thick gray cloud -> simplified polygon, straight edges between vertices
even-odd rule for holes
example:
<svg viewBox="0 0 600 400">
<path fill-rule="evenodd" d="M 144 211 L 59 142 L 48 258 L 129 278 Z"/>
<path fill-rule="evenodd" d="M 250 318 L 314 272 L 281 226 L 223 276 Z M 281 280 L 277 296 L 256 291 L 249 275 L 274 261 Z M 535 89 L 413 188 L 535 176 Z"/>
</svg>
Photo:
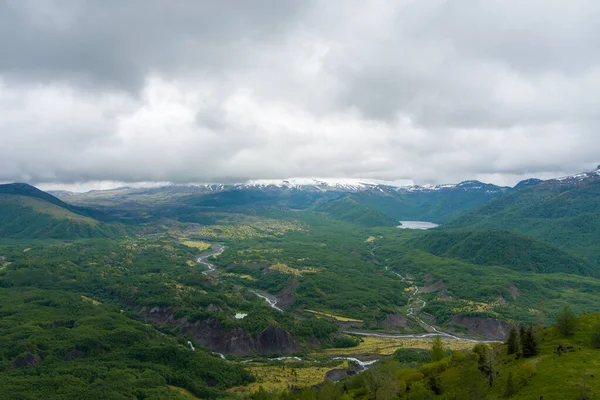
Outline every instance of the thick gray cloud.
<svg viewBox="0 0 600 400">
<path fill-rule="evenodd" d="M 412 179 L 420 183 L 441 183 L 475 178 L 508 185 L 524 177 L 561 175 L 595 167 L 600 161 L 598 94 L 600 90 L 600 54 L 595 49 L 600 32 L 600 3 L 594 1 L 484 0 L 265 1 L 59 0 L 0 0 L 0 181 L 58 182 L 119 181 L 215 182 L 307 176 L 361 178 L 392 180 Z"/>
</svg>

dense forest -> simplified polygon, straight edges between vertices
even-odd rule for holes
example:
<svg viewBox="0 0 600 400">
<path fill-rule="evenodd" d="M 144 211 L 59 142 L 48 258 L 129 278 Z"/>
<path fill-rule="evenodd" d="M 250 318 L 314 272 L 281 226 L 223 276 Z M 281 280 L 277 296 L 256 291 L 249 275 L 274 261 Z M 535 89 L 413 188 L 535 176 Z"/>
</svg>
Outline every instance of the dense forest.
<svg viewBox="0 0 600 400">
<path fill-rule="evenodd" d="M 426 192 L 403 193 L 384 188 L 372 192 L 344 193 L 336 189 L 312 192 L 286 188 L 202 190 L 169 188 L 140 191 L 87 194 L 72 205 L 27 185 L 0 186 L 0 336 L 0 398 L 128 398 L 385 399 L 546 398 L 589 398 L 600 391 L 594 380 L 599 338 L 600 281 L 591 242 L 582 243 L 586 250 L 532 231 L 490 224 L 492 210 L 508 210 L 533 200 L 513 200 L 532 192 L 550 206 L 564 203 L 549 202 L 545 183 L 537 182 L 510 190 L 471 183 L 432 193 L 427 204 L 437 204 L 441 220 L 453 214 L 441 206 L 444 192 L 449 203 L 462 202 L 469 190 L 483 190 L 472 203 L 463 203 L 465 214 L 446 226 L 427 231 L 399 229 L 389 202 L 424 197 Z M 557 192 L 569 194 L 569 204 L 576 208 L 575 193 L 588 193 L 589 187 L 580 184 Z M 570 224 L 554 226 L 556 239 L 569 232 Z M 558 208 L 547 218 L 554 222 Z"/>
</svg>

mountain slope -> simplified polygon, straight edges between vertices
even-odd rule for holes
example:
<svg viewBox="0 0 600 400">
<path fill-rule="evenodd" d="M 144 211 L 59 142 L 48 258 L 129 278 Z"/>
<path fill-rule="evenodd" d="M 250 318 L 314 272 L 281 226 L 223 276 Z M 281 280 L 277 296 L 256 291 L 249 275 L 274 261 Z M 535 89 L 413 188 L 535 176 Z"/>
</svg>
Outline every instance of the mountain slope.
<svg viewBox="0 0 600 400">
<path fill-rule="evenodd" d="M 589 314 L 574 319 L 575 332 L 572 336 L 564 337 L 559 334 L 557 325 L 539 331 L 532 329 L 531 340 L 523 340 L 516 354 L 508 354 L 507 344 L 478 344 L 469 352 L 450 351 L 442 342 L 442 359 L 432 361 L 433 343 L 426 343 L 432 352 L 406 348 L 397 350 L 393 356 L 376 364 L 365 372 L 348 377 L 336 383 L 328 383 L 312 390 L 319 392 L 297 397 L 283 396 L 279 399 L 332 398 L 331 392 L 341 399 L 380 399 L 503 399 L 510 398 L 528 400 L 598 399 L 600 392 L 600 380 L 597 376 L 599 349 L 592 344 L 600 326 L 600 314 Z M 532 355 L 523 355 L 525 344 L 530 344 L 527 348 Z M 390 395 L 385 397 L 379 394 Z"/>
<path fill-rule="evenodd" d="M 260 180 L 237 184 L 173 185 L 148 188 L 124 188 L 83 193 L 53 192 L 61 198 L 74 204 L 98 207 L 148 206 L 182 204 L 186 206 L 241 210 L 270 207 L 279 208 L 307 209 L 318 201 L 324 201 L 349 194 L 363 202 L 397 220 L 422 220 L 440 223 L 444 223 L 467 211 L 479 207 L 490 199 L 510 189 L 476 181 L 467 181 L 456 184 L 429 186 L 411 186 L 399 187 L 381 183 L 348 179 L 343 180 L 303 178 L 284 180 Z"/>
<path fill-rule="evenodd" d="M 600 169 L 591 172 L 543 182 L 518 191 L 513 191 L 492 200 L 483 206 L 465 215 L 446 227 L 455 228 L 485 230 L 508 230 L 532 236 L 539 239 L 548 241 L 588 259 L 600 266 L 600 246 L 597 238 L 600 233 Z"/>
<path fill-rule="evenodd" d="M 73 239 L 95 237 L 108 237 L 123 234 L 123 229 L 117 225 L 105 224 L 82 214 L 74 212 L 74 208 L 54 197 L 29 185 L 23 184 L 10 184 L 8 185 L 0 185 L 0 237 L 39 239 L 53 238 L 58 239 Z"/>
<path fill-rule="evenodd" d="M 4 184 L 0 185 L 0 194 L 17 195 L 40 199 L 47 202 L 66 209 L 70 209 L 71 206 L 59 199 L 50 194 L 38 189 L 35 187 L 25 183 L 12 183 L 10 184 Z"/>
<path fill-rule="evenodd" d="M 429 232 L 411 241 L 413 246 L 438 256 L 460 259 L 480 265 L 493 265 L 504 266 L 517 271 L 527 272 L 550 273 L 562 272 L 583 275 L 594 275 L 594 270 L 590 265 L 582 260 L 562 250 L 550 245 L 525 236 L 503 231 L 449 232 L 437 231 L 439 232 Z"/>
<path fill-rule="evenodd" d="M 479 207 L 493 198 L 505 192 L 509 189 L 476 181 L 466 181 L 455 185 L 444 185 L 425 187 L 418 186 L 403 188 L 398 188 L 394 190 L 365 191 L 355 194 L 361 201 L 398 220 L 416 220 L 427 221 L 442 224 L 452 220 L 466 212 Z"/>
<path fill-rule="evenodd" d="M 330 201 L 319 204 L 315 209 L 315 211 L 327 213 L 333 217 L 344 221 L 367 227 L 384 226 L 398 226 L 398 221 L 359 200 L 352 195 L 346 195 Z"/>
</svg>

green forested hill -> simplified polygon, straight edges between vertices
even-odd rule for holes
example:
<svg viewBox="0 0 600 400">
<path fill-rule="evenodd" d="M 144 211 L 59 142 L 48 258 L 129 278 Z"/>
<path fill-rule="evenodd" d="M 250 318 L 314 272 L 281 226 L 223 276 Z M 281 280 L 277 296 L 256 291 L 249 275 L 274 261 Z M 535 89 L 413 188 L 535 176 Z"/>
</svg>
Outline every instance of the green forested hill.
<svg viewBox="0 0 600 400">
<path fill-rule="evenodd" d="M 456 232 L 434 231 L 425 234 L 411 241 L 413 246 L 438 256 L 460 259 L 481 265 L 495 265 L 504 266 L 517 271 L 545 273 L 555 273 L 560 272 L 583 275 L 593 275 L 595 271 L 587 262 L 551 245 L 541 242 L 529 237 L 504 231 L 480 231 Z"/>
<path fill-rule="evenodd" d="M 38 196 L 33 197 L 17 194 L 0 194 L 0 237 L 9 238 L 27 238 L 46 239 L 50 238 L 61 239 L 74 239 L 94 237 L 110 237 L 124 234 L 124 229 L 118 225 L 103 223 L 86 216 L 76 213 L 61 205 L 60 200 L 50 201 Z"/>
<path fill-rule="evenodd" d="M 367 227 L 384 226 L 397 226 L 399 221 L 368 205 L 351 195 L 348 195 L 320 204 L 316 207 L 316 211 L 328 213 L 333 217 L 344 221 Z"/>
<path fill-rule="evenodd" d="M 0 399 L 15 399 L 181 399 L 185 397 L 167 385 L 185 388 L 201 398 L 222 397 L 224 388 L 245 383 L 252 379 L 241 367 L 225 362 L 203 350 L 192 351 L 182 338 L 179 342 L 172 337 L 162 334 L 150 326 L 130 319 L 113 306 L 101 304 L 91 299 L 62 291 L 22 288 L 1 288 L 0 294 Z"/>
<path fill-rule="evenodd" d="M 4 184 L 0 185 L 0 194 L 11 195 L 17 195 L 34 198 L 40 199 L 47 202 L 66 209 L 72 208 L 68 204 L 53 196 L 45 192 L 40 190 L 35 187 L 25 183 L 12 183 L 10 184 Z"/>
<path fill-rule="evenodd" d="M 359 193 L 353 196 L 362 202 L 398 220 L 415 220 L 428 221 L 440 224 L 444 224 L 471 210 L 478 208 L 493 198 L 503 193 L 508 189 L 476 181 L 466 181 L 454 186 L 440 187 L 435 189 L 387 191 L 382 192 L 376 191 Z"/>
<path fill-rule="evenodd" d="M 593 177 L 588 179 L 565 181 L 549 181 L 521 190 L 508 193 L 492 200 L 480 208 L 469 213 L 447 226 L 451 228 L 460 228 L 484 230 L 508 230 L 532 236 L 539 239 L 553 243 L 581 257 L 586 258 L 596 265 L 600 265 L 600 247 L 598 239 L 600 232 L 600 180 Z"/>
</svg>

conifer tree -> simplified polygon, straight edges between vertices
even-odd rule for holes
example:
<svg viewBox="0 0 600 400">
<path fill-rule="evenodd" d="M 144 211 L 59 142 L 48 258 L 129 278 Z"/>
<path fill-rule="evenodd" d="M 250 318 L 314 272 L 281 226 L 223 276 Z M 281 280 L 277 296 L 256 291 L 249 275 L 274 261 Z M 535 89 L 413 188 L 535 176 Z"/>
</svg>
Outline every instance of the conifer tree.
<svg viewBox="0 0 600 400">
<path fill-rule="evenodd" d="M 531 357 L 537 355 L 537 343 L 533 334 L 533 329 L 530 325 L 526 330 L 524 340 L 522 340 L 523 345 L 522 346 L 523 356 L 527 358 L 527 357 Z"/>
<path fill-rule="evenodd" d="M 433 361 L 438 361 L 442 359 L 444 355 L 444 350 L 442 342 L 440 336 L 436 336 L 430 352 L 432 360 Z"/>
<path fill-rule="evenodd" d="M 591 342 L 591 346 L 594 348 L 600 348 L 600 324 L 596 325 L 592 328 Z"/>
<path fill-rule="evenodd" d="M 523 350 L 525 346 L 526 333 L 526 329 L 524 325 L 521 325 L 519 329 L 519 338 L 521 354 L 523 353 Z"/>
<path fill-rule="evenodd" d="M 516 391 L 515 385 L 513 379 L 513 373 L 509 372 L 505 389 L 504 394 L 505 397 L 510 397 L 514 395 Z"/>
<path fill-rule="evenodd" d="M 513 326 L 510 331 L 506 344 L 507 344 L 508 351 L 508 355 L 517 353 L 519 349 L 519 339 L 516 327 L 514 326 Z"/>
</svg>

